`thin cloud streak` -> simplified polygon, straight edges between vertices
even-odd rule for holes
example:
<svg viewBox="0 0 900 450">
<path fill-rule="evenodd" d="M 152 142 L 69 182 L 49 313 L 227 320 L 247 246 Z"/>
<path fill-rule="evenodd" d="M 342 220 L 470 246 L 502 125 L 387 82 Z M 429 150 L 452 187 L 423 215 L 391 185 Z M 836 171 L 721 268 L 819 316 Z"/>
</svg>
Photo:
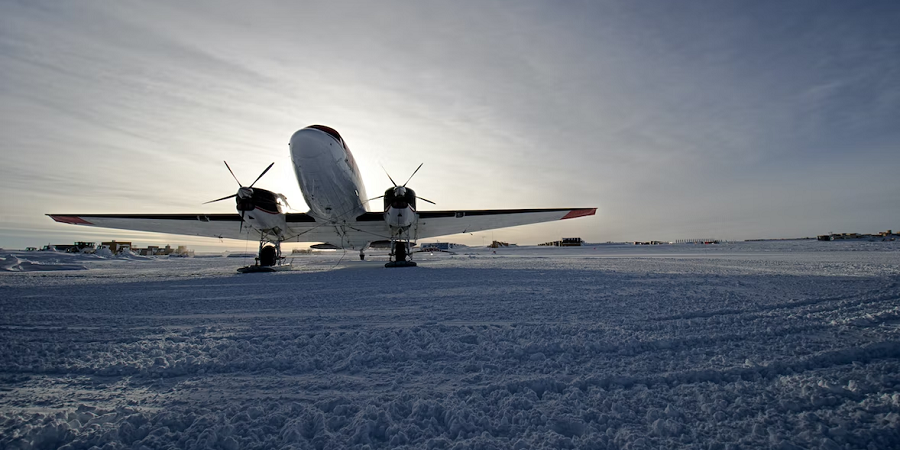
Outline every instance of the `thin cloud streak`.
<svg viewBox="0 0 900 450">
<path fill-rule="evenodd" d="M 603 2 L 562 9 L 545 2 L 479 2 L 476 7 L 438 2 L 360 4 L 335 2 L 326 5 L 135 2 L 62 4 L 32 2 L 0 5 L 0 77 L 1 187 L 23 193 L 0 200 L 5 211 L 15 211 L 17 224 L 44 223 L 43 214 L 61 209 L 91 212 L 230 212 L 229 204 L 198 206 L 203 201 L 230 193 L 235 187 L 220 162 L 225 159 L 242 173 L 254 173 L 272 161 L 277 163 L 264 186 L 287 194 L 296 209 L 305 208 L 290 169 L 286 143 L 292 131 L 315 122 L 337 127 L 353 149 L 369 192 L 379 192 L 388 184 L 378 164 L 399 175 L 425 161 L 414 187 L 443 208 L 599 206 L 598 216 L 565 225 L 571 228 L 538 227 L 496 232 L 531 244 L 560 237 L 546 233 L 564 232 L 595 241 L 718 236 L 724 238 L 785 237 L 823 233 L 826 223 L 866 232 L 899 226 L 898 217 L 866 199 L 871 195 L 898 198 L 897 159 L 891 156 L 900 139 L 894 120 L 900 116 L 899 8 L 887 1 L 848 6 L 841 2 Z M 42 192 L 41 202 L 18 200 Z"/>
</svg>

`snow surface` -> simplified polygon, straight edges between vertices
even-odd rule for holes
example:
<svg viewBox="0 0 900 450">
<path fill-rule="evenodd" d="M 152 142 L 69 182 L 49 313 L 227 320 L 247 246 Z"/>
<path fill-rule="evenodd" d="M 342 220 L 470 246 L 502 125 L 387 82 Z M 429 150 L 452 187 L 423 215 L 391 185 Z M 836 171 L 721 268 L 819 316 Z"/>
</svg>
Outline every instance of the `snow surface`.
<svg viewBox="0 0 900 450">
<path fill-rule="evenodd" d="M 361 263 L 354 252 L 296 256 L 291 272 L 239 275 L 233 269 L 248 261 L 240 258 L 125 258 L 5 251 L 0 256 L 0 448 L 217 448 L 615 448 L 788 449 L 899 448 L 900 436 L 900 243 L 794 241 L 648 247 L 613 245 L 579 248 L 464 249 L 454 254 L 417 254 L 418 268 L 383 269 L 384 253 Z"/>
</svg>

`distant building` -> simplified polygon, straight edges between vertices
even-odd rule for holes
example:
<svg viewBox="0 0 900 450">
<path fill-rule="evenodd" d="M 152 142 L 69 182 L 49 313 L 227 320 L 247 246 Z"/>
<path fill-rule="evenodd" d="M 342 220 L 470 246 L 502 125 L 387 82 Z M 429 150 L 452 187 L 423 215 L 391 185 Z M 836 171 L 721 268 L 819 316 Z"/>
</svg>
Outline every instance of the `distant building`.
<svg viewBox="0 0 900 450">
<path fill-rule="evenodd" d="M 673 242 L 676 244 L 718 244 L 722 242 L 729 242 L 718 239 L 710 238 L 703 238 L 701 239 L 680 239 Z"/>
<path fill-rule="evenodd" d="M 152 246 L 152 245 L 145 248 L 132 248 L 132 251 L 137 254 L 144 256 L 163 256 L 170 255 L 176 251 L 169 245 L 164 246 L 166 247 Z"/>
<path fill-rule="evenodd" d="M 562 238 L 561 240 L 542 243 L 538 246 L 580 246 L 584 245 L 584 241 L 579 237 L 574 237 L 572 238 Z"/>
<path fill-rule="evenodd" d="M 875 234 L 845 233 L 834 233 L 817 236 L 817 240 L 822 241 L 847 240 L 890 241 L 896 241 L 900 236 L 889 229 L 889 230 Z"/>
<path fill-rule="evenodd" d="M 58 244 L 45 246 L 42 250 L 50 250 L 63 251 L 69 253 L 93 253 L 95 250 L 95 243 L 91 242 L 82 242 L 80 241 L 73 244 Z"/>
<path fill-rule="evenodd" d="M 183 245 L 179 245 L 171 255 L 177 256 L 181 256 L 185 257 L 194 256 L 194 250 L 190 249 Z"/>
<path fill-rule="evenodd" d="M 439 251 L 451 251 L 459 248 L 464 246 L 460 244 L 445 242 L 437 242 L 433 243 L 419 243 L 420 251 L 424 252 Z"/>
<path fill-rule="evenodd" d="M 128 249 L 129 251 L 132 247 L 132 242 L 118 242 L 114 240 L 108 242 L 101 242 L 101 246 L 109 249 L 112 253 L 116 254 L 123 250 Z"/>
<path fill-rule="evenodd" d="M 101 248 L 108 248 L 112 253 L 117 254 L 124 250 L 128 250 L 138 255 L 145 256 L 167 256 L 171 255 L 178 256 L 193 256 L 194 251 L 189 249 L 185 246 L 181 245 L 174 249 L 168 244 L 163 247 L 155 245 L 150 245 L 145 248 L 134 247 L 131 242 L 120 242 L 113 240 L 111 242 L 101 242 Z"/>
</svg>

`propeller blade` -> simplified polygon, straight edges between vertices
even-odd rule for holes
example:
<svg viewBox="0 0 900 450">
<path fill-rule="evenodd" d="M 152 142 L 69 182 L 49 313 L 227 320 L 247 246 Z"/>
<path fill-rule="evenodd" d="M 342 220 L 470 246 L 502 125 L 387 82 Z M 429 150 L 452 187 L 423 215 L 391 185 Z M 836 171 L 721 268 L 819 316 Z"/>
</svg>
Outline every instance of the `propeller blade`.
<svg viewBox="0 0 900 450">
<path fill-rule="evenodd" d="M 368 201 L 376 200 L 377 199 L 382 198 L 385 196 L 383 195 L 375 197 L 374 197 L 367 200 Z"/>
<path fill-rule="evenodd" d="M 252 188 L 255 184 L 257 182 L 269 171 L 274 164 L 274 162 L 270 164 L 259 176 L 249 187 Z"/>
<path fill-rule="evenodd" d="M 243 211 L 241 211 L 241 216 L 240 214 L 241 219 L 239 231 L 239 233 L 242 233 L 243 226 L 244 220 L 244 216 L 245 212 Z"/>
<path fill-rule="evenodd" d="M 426 202 L 431 204 L 436 205 L 436 203 L 425 198 L 417 196 L 416 198 L 420 200 L 422 200 Z"/>
<path fill-rule="evenodd" d="M 381 165 L 382 168 L 385 173 L 388 177 L 392 183 L 394 187 L 398 187 L 396 183 L 384 167 L 385 166 Z"/>
<path fill-rule="evenodd" d="M 232 194 L 232 195 L 221 198 L 203 203 L 204 204 L 206 204 L 220 201 L 235 197 L 238 194 Z"/>
<path fill-rule="evenodd" d="M 419 170 L 424 164 L 425 163 L 421 163 L 409 178 L 403 185 L 405 187 L 408 183 Z"/>
<path fill-rule="evenodd" d="M 235 180 L 241 187 L 243 186 L 234 174 L 230 167 L 227 163 L 227 161 L 223 161 Z"/>
</svg>

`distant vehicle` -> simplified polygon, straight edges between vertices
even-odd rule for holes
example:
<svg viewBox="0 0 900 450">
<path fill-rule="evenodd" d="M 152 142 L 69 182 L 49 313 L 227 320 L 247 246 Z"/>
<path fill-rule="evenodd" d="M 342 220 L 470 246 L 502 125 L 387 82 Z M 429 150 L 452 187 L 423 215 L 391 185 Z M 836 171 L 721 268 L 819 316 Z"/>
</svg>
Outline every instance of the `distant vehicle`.
<svg viewBox="0 0 900 450">
<path fill-rule="evenodd" d="M 433 243 L 421 243 L 419 252 L 449 252 L 453 250 L 461 247 L 462 245 L 448 242 L 437 242 Z"/>
<path fill-rule="evenodd" d="M 368 198 L 358 166 L 346 143 L 337 131 L 327 126 L 313 125 L 293 133 L 289 145 L 296 178 L 310 211 L 304 214 L 284 213 L 282 207 L 287 205 L 285 195 L 254 187 L 275 163 L 270 164 L 248 187 L 241 184 L 226 162 L 227 168 L 239 185 L 237 193 L 208 202 L 215 202 L 235 198 L 237 214 L 47 214 L 56 221 L 69 224 L 221 238 L 246 239 L 252 231 L 259 234 L 259 266 L 277 265 L 282 261 L 281 242 L 321 242 L 343 249 L 359 249 L 362 260 L 371 242 L 389 240 L 391 244 L 390 261 L 387 266 L 407 266 L 416 265 L 410 259 L 411 244 L 418 239 L 595 215 L 596 208 L 513 209 L 475 210 L 417 211 L 416 200 L 435 203 L 419 196 L 406 185 L 421 167 L 417 168 L 406 182 L 399 186 L 388 174 L 392 185 L 380 197 Z M 376 212 L 368 211 L 368 202 L 383 197 L 383 210 Z M 271 254 L 270 245 L 274 246 L 275 258 Z"/>
<path fill-rule="evenodd" d="M 73 244 L 59 244 L 51 245 L 49 244 L 41 249 L 44 251 L 52 250 L 61 251 L 68 253 L 94 253 L 96 244 L 93 242 L 82 242 L 80 241 Z"/>
<path fill-rule="evenodd" d="M 584 240 L 579 237 L 575 237 L 573 238 L 563 238 L 560 240 L 547 242 L 537 245 L 542 246 L 558 246 L 556 247 L 565 246 L 581 246 L 585 245 Z M 635 244 L 637 245 L 637 241 Z"/>
</svg>

